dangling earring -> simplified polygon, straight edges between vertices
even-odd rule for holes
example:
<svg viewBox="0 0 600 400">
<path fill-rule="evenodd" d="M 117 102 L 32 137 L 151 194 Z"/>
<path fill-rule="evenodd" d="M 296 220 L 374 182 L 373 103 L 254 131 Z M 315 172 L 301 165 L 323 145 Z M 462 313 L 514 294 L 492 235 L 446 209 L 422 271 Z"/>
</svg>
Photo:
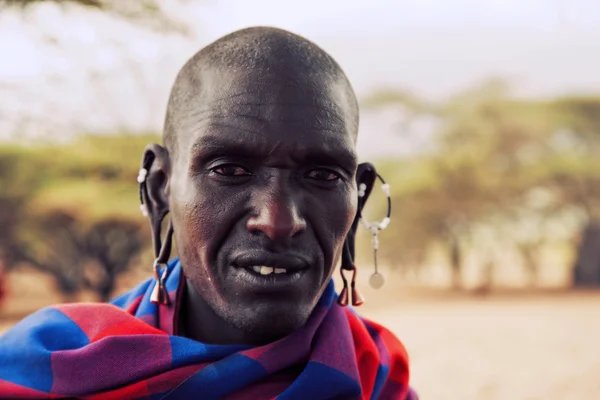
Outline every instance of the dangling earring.
<svg viewBox="0 0 600 400">
<path fill-rule="evenodd" d="M 382 221 L 378 223 L 376 222 L 370 223 L 361 215 L 359 215 L 360 220 L 363 225 L 372 235 L 372 244 L 374 252 L 374 272 L 369 279 L 369 283 L 371 287 L 378 289 L 382 287 L 385 281 L 383 275 L 379 273 L 378 269 L 377 256 L 379 241 L 378 235 L 382 230 L 386 229 L 391 221 L 391 204 L 390 185 L 386 183 L 384 179 L 377 173 L 377 177 L 382 183 L 381 188 L 387 198 L 388 207 L 386 215 Z M 359 197 L 364 197 L 365 195 L 366 185 L 362 182 L 359 186 Z"/>
<path fill-rule="evenodd" d="M 157 282 L 151 296 L 151 302 L 158 304 L 169 305 L 168 293 L 166 289 L 165 282 L 168 275 L 168 258 L 169 260 L 172 244 L 173 229 L 172 222 L 169 220 L 167 231 L 164 242 L 157 257 L 155 259 L 153 267 L 155 278 Z M 162 264 L 164 267 L 162 273 L 162 275 L 160 270 Z M 160 235 L 160 227 L 157 233 L 157 235 Z"/>
<path fill-rule="evenodd" d="M 348 282 L 344 274 L 344 268 L 340 268 L 340 274 L 342 278 L 343 282 L 343 288 L 338 297 L 338 304 L 344 307 L 349 304 L 349 299 L 350 297 L 352 306 L 361 306 L 364 302 L 364 297 L 361 295 L 356 287 L 356 280 L 357 270 L 356 266 L 353 266 L 352 271 L 352 277 L 350 285 L 350 292 L 348 289 Z"/>
<path fill-rule="evenodd" d="M 367 185 L 361 181 L 358 186 L 358 212 L 352 225 L 344 242 L 342 253 L 342 263 L 340 271 L 343 283 L 343 287 L 338 298 L 338 303 L 341 307 L 350 304 L 354 306 L 358 306 L 364 303 L 364 299 L 356 287 L 356 280 L 357 268 L 354 263 L 355 249 L 355 237 L 359 220 L 366 229 L 370 231 L 372 235 L 372 243 L 374 251 L 374 266 L 375 270 L 369 280 L 370 286 L 377 289 L 383 286 L 384 282 L 383 276 L 378 272 L 377 254 L 379 243 L 378 235 L 380 231 L 385 229 L 391 221 L 391 204 L 390 187 L 379 174 L 378 175 L 370 164 L 361 164 L 357 173 L 361 177 L 363 173 L 371 170 L 382 183 L 381 188 L 387 196 L 388 208 L 386 217 L 379 223 L 369 223 L 362 215 L 362 210 L 365 204 L 367 196 Z M 343 270 L 352 271 L 352 280 L 349 288 L 348 283 Z"/>
<path fill-rule="evenodd" d="M 159 211 L 157 216 L 152 209 L 147 206 L 150 203 L 147 189 L 146 180 L 149 168 L 153 160 L 144 160 L 144 166 L 140 171 L 137 180 L 139 184 L 140 203 L 141 201 L 140 210 L 144 216 L 149 216 L 151 224 L 155 260 L 153 266 L 154 275 L 157 282 L 154 288 L 150 299 L 152 303 L 167 305 L 169 304 L 168 294 L 165 284 L 168 274 L 168 261 L 170 256 L 172 245 L 173 227 L 171 219 L 169 222 L 164 242 L 161 239 L 161 233 L 162 223 L 168 211 Z M 161 273 L 161 266 L 165 266 L 164 267 Z"/>
</svg>

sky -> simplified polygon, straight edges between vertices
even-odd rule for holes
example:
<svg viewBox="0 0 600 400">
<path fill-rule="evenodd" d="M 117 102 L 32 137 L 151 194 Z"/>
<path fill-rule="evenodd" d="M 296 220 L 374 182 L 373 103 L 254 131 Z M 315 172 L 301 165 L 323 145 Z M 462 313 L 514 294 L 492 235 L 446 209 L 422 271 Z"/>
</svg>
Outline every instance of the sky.
<svg viewBox="0 0 600 400">
<path fill-rule="evenodd" d="M 339 60 L 360 93 L 367 93 L 377 87 L 391 85 L 413 90 L 424 96 L 446 97 L 492 75 L 510 78 L 523 94 L 533 96 L 577 91 L 582 92 L 600 90 L 600 1 L 590 0 L 344 0 L 287 2 L 268 0 L 243 1 L 226 0 L 216 2 L 216 16 L 210 23 L 209 35 L 216 37 L 244 26 L 265 24 L 293 30 L 317 42 Z"/>
<path fill-rule="evenodd" d="M 399 88 L 430 99 L 442 100 L 492 77 L 508 78 L 514 85 L 516 94 L 526 96 L 548 96 L 583 93 L 600 93 L 600 0 L 306 0 L 300 1 L 263 0 L 163 0 L 176 17 L 186 21 L 194 30 L 188 38 L 151 32 L 105 15 L 75 6 L 38 5 L 25 15 L 0 10 L 0 72 L 0 139 L 16 135 L 34 138 L 66 137 L 73 133 L 147 130 L 160 131 L 170 87 L 179 68 L 199 48 L 229 32 L 253 25 L 269 25 L 287 29 L 311 39 L 331 54 L 343 67 L 360 98 L 377 90 Z M 414 144 L 407 145 L 396 133 L 394 114 L 364 110 L 361 116 L 361 130 L 370 132 L 359 143 L 365 154 L 400 153 Z"/>
</svg>

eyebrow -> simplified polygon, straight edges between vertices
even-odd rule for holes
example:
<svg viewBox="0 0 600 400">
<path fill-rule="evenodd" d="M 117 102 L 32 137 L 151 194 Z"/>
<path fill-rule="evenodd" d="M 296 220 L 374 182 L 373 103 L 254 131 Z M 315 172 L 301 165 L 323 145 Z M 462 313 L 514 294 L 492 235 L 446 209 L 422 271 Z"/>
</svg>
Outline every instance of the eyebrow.
<svg viewBox="0 0 600 400">
<path fill-rule="evenodd" d="M 248 159 L 263 159 L 268 156 L 270 151 L 263 148 L 256 141 L 246 142 L 239 141 L 225 135 L 208 134 L 201 137 L 192 145 L 192 157 L 198 160 L 206 161 L 210 159 L 221 157 L 238 157 Z M 301 154 L 293 158 L 299 162 L 329 165 L 339 165 L 351 173 L 358 161 L 356 153 L 346 146 L 324 144 L 320 146 L 310 146 L 302 147 Z"/>
</svg>

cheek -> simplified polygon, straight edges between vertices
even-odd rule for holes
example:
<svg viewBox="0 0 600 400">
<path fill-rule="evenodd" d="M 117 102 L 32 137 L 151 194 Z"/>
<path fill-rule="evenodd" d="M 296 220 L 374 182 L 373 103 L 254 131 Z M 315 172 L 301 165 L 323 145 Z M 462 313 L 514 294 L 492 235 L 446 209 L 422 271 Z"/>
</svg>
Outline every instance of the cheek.
<svg viewBox="0 0 600 400">
<path fill-rule="evenodd" d="M 210 182 L 198 183 L 189 180 L 172 190 L 171 201 L 173 205 L 171 210 L 178 241 L 178 249 L 184 261 L 201 267 L 196 269 L 209 270 L 208 266 L 215 263 L 218 250 L 237 219 L 238 211 L 244 208 L 238 196 L 232 195 L 223 190 L 216 190 Z"/>
<path fill-rule="evenodd" d="M 357 201 L 350 191 L 342 196 L 339 195 L 320 202 L 321 206 L 313 208 L 313 210 L 320 210 L 316 220 L 322 233 L 319 235 L 329 243 L 324 243 L 325 250 L 330 247 L 333 253 L 330 257 L 334 259 L 341 248 L 354 219 L 357 211 Z"/>
<path fill-rule="evenodd" d="M 184 266 L 197 265 L 203 262 L 205 257 L 203 253 L 206 247 L 201 244 L 207 243 L 207 238 L 211 236 L 210 227 L 215 225 L 214 217 L 216 213 L 202 213 L 201 210 L 212 209 L 213 205 L 210 204 L 210 197 L 206 196 L 200 191 L 189 181 L 184 182 L 180 181 L 176 186 L 172 188 L 169 199 L 171 207 L 170 211 L 175 231 L 175 236 L 179 254 L 182 259 Z M 193 273 L 197 273 L 198 268 L 194 268 Z M 186 275 L 193 271 L 186 271 Z"/>
</svg>

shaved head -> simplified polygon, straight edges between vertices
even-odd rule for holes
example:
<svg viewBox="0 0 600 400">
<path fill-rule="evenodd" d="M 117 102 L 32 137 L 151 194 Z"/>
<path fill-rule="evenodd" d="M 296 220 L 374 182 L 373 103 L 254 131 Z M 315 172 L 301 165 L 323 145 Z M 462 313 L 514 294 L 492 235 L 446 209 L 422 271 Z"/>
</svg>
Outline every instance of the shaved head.
<svg viewBox="0 0 600 400">
<path fill-rule="evenodd" d="M 253 27 L 234 32 L 223 37 L 205 47 L 193 56 L 183 67 L 178 74 L 170 95 L 167 111 L 164 132 L 164 143 L 173 158 L 178 152 L 178 138 L 189 119 L 206 109 L 212 103 L 222 103 L 232 94 L 222 91 L 223 81 L 250 80 L 264 86 L 273 82 L 283 83 L 284 87 L 293 86 L 308 91 L 330 91 L 320 96 L 322 100 L 329 101 L 328 110 L 335 117 L 343 120 L 352 135 L 356 138 L 358 127 L 358 104 L 352 87 L 345 74 L 337 62 L 319 46 L 300 36 L 281 29 L 269 27 Z M 240 84 L 240 95 L 245 90 L 253 90 Z"/>
</svg>

